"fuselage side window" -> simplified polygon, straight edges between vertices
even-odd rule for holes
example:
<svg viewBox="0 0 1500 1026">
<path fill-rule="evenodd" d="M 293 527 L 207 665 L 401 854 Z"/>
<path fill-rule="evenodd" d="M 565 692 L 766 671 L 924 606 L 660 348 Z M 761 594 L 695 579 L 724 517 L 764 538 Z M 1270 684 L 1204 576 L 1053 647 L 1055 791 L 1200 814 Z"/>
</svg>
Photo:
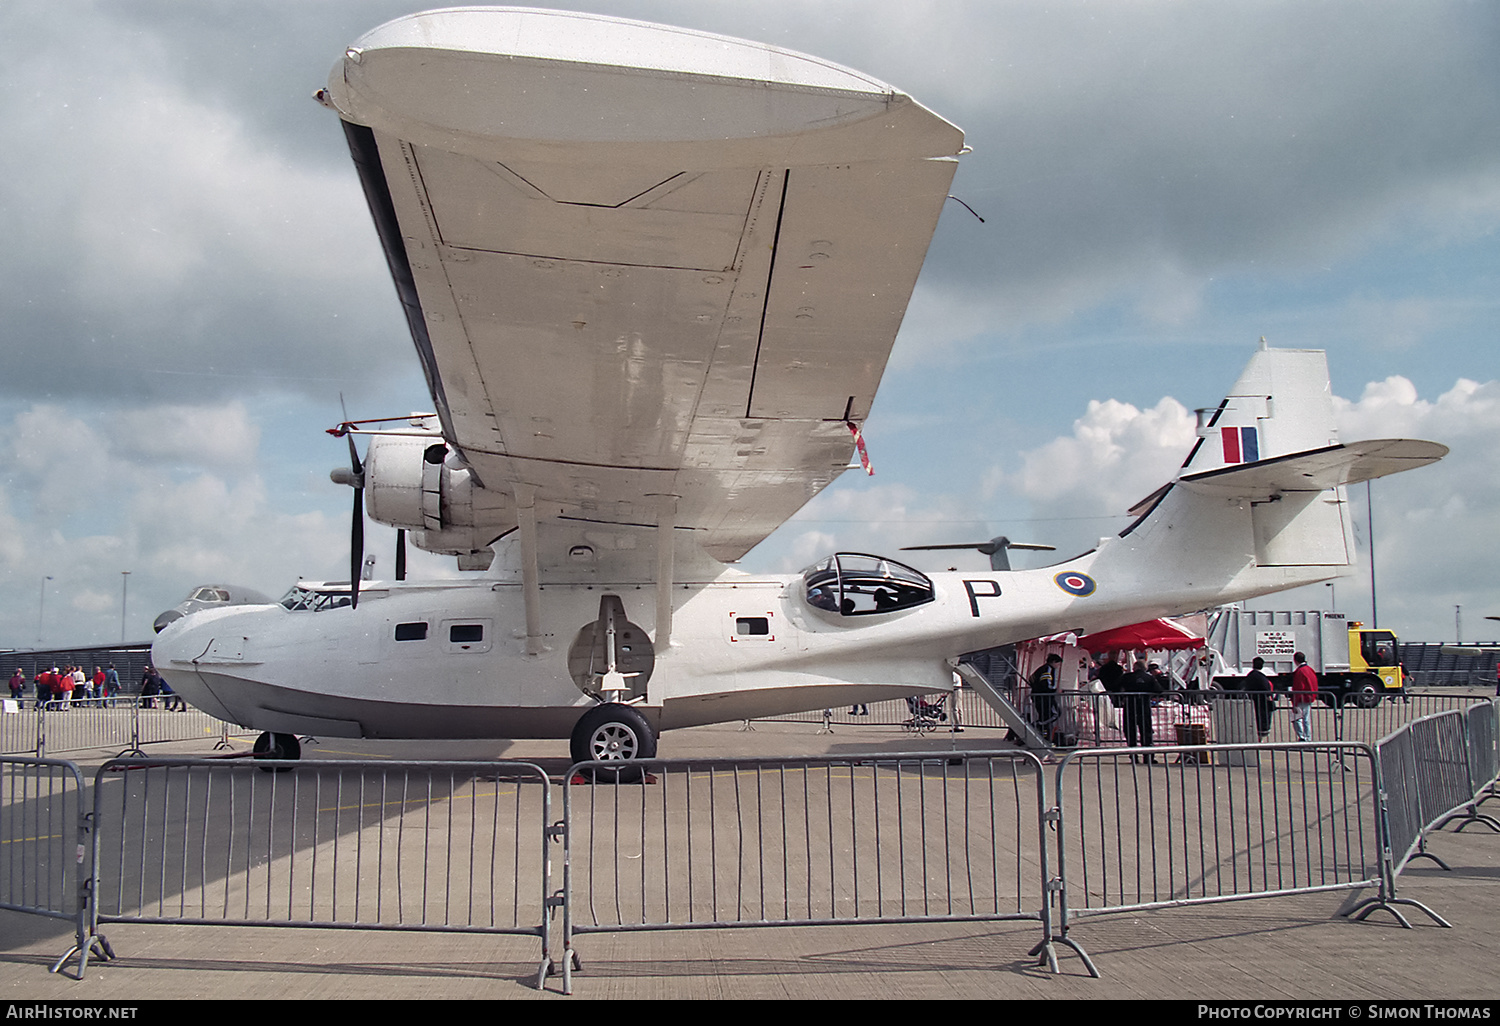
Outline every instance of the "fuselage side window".
<svg viewBox="0 0 1500 1026">
<path fill-rule="evenodd" d="M 395 628 L 395 641 L 409 641 L 426 640 L 428 632 L 428 623 L 424 622 L 398 623 Z"/>
<path fill-rule="evenodd" d="M 449 641 L 456 644 L 473 644 L 483 641 L 483 626 L 479 624 L 455 624 L 449 627 Z"/>
</svg>

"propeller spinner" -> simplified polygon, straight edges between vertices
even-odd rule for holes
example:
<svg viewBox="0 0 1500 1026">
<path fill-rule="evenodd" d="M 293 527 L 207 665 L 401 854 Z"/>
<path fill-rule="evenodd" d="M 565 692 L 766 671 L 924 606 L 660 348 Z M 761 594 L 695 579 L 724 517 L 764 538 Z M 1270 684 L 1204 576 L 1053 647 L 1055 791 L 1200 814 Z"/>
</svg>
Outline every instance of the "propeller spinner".
<svg viewBox="0 0 1500 1026">
<path fill-rule="evenodd" d="M 1011 568 L 1008 557 L 1008 550 L 1015 549 L 1020 550 L 1055 551 L 1055 546 L 1032 543 L 1017 543 L 1004 536 L 997 536 L 986 542 L 939 544 L 902 547 L 901 551 L 966 550 L 973 549 L 990 557 L 990 563 L 992 571 L 1009 571 Z"/>
</svg>

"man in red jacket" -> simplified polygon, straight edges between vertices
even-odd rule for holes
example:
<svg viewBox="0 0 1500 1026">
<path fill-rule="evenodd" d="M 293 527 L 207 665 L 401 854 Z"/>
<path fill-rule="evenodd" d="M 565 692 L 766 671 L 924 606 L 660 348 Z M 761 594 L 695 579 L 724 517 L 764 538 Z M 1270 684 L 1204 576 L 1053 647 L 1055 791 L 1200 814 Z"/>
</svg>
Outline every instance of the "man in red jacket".
<svg viewBox="0 0 1500 1026">
<path fill-rule="evenodd" d="M 1291 721 L 1297 741 L 1311 742 L 1310 714 L 1312 706 L 1316 700 L 1319 687 L 1318 679 L 1314 671 L 1306 665 L 1305 655 L 1301 651 L 1294 653 L 1295 670 L 1292 677 L 1291 690 L 1292 713 Z"/>
</svg>

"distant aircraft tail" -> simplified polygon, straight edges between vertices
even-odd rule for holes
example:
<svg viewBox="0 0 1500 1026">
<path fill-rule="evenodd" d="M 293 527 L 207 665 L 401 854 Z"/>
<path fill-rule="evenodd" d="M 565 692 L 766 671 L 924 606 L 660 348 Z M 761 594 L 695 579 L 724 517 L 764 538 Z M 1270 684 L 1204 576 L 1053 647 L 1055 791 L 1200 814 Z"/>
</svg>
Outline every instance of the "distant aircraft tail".
<svg viewBox="0 0 1500 1026">
<path fill-rule="evenodd" d="M 1130 572 L 1144 588 L 1161 584 L 1164 594 L 1191 593 L 1194 599 L 1175 602 L 1173 611 L 1228 602 L 1340 576 L 1355 556 L 1344 486 L 1434 462 L 1449 451 L 1438 443 L 1401 439 L 1339 443 L 1325 355 L 1322 351 L 1271 349 L 1263 343 L 1218 408 L 1199 412 L 1198 440 L 1176 478 L 1133 508 L 1137 518 L 1119 537 L 1100 549 L 1100 564 Z"/>
</svg>

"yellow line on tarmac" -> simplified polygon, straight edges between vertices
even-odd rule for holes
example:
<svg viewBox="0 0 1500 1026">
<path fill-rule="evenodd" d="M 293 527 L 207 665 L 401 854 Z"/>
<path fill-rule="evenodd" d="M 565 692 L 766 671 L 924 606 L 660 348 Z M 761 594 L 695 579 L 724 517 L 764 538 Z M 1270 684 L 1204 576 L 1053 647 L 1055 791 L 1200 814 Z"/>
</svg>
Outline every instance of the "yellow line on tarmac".
<svg viewBox="0 0 1500 1026">
<path fill-rule="evenodd" d="M 16 843 L 21 843 L 34 842 L 43 840 L 60 839 L 64 835 L 44 835 L 36 837 L 16 838 L 0 840 L 0 846 Z"/>
</svg>

